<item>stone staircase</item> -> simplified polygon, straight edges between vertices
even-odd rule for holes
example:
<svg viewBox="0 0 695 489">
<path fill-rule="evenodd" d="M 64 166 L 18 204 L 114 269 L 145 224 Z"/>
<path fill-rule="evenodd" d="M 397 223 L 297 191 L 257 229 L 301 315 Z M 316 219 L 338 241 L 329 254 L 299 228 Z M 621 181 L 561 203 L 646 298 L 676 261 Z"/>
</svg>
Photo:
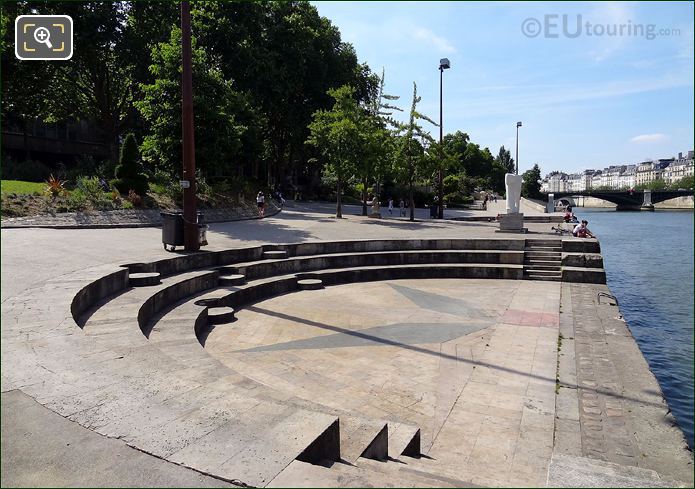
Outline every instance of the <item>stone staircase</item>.
<svg viewBox="0 0 695 489">
<path fill-rule="evenodd" d="M 562 259 L 562 244 L 561 240 L 538 239 L 526 239 L 524 251 L 523 274 L 523 278 L 527 280 L 561 281 L 562 277 L 561 265 Z"/>
<path fill-rule="evenodd" d="M 356 410 L 355 393 L 347 390 L 344 398 L 336 394 L 334 380 L 319 369 L 309 371 L 300 386 L 290 378 L 285 364 L 257 362 L 250 351 L 234 356 L 234 361 L 223 364 L 205 349 L 208 334 L 218 327 L 232 328 L 236 311 L 278 295 L 348 283 L 403 279 L 462 278 L 561 280 L 562 241 L 558 239 L 514 239 L 374 240 L 273 244 L 177 256 L 156 261 L 98 268 L 85 277 L 71 303 L 69 313 L 82 334 L 70 330 L 65 350 L 55 350 L 54 364 L 72 366 L 68 379 L 82 379 L 82 383 L 53 387 L 56 380 L 37 382 L 29 372 L 24 384 L 51 386 L 41 399 L 47 407 L 106 436 L 120 438 L 133 447 L 169 461 L 227 480 L 259 487 L 273 485 L 346 486 L 391 485 L 433 487 L 468 485 L 456 471 L 444 476 L 438 463 L 421 454 L 422 416 L 416 411 L 398 418 L 385 410 Z M 566 251 L 574 251 L 576 276 L 603 263 L 585 260 L 585 254 L 598 251 L 589 240 L 571 244 Z M 366 400 L 373 394 L 357 391 Z"/>
</svg>

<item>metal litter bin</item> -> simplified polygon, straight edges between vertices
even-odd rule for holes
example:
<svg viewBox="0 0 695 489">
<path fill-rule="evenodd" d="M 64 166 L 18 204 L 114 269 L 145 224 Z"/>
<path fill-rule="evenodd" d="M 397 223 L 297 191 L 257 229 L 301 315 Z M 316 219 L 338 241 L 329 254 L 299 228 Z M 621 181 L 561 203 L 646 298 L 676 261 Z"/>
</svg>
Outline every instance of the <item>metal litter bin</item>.
<svg viewBox="0 0 695 489">
<path fill-rule="evenodd" d="M 160 215 L 162 218 L 162 242 L 165 250 L 170 251 L 175 251 L 176 246 L 184 246 L 184 220 L 182 212 L 161 212 Z M 202 245 L 207 245 L 206 235 L 207 225 L 204 224 L 204 214 L 198 211 L 197 218 L 199 243 Z M 171 246 L 170 250 L 167 246 Z"/>
</svg>

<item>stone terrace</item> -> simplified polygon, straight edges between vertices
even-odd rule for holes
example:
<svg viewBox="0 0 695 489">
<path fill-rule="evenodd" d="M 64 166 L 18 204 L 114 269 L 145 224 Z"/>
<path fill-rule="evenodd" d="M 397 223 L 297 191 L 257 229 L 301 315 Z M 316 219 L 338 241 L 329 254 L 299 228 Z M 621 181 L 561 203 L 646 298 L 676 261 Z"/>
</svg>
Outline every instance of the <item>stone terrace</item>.
<svg viewBox="0 0 695 489">
<path fill-rule="evenodd" d="M 3 230 L 2 391 L 23 391 L 39 403 L 81 425 L 168 460 L 226 480 L 262 486 L 349 485 L 459 486 L 464 485 L 669 485 L 692 484 L 692 461 L 679 431 L 673 425 L 657 385 L 614 306 L 598 304 L 596 293 L 609 290 L 603 285 L 546 281 L 461 279 L 397 280 L 335 286 L 266 299 L 262 294 L 237 313 L 236 323 L 215 325 L 201 336 L 197 321 L 217 308 L 196 306 L 200 297 L 215 301 L 249 287 L 243 284 L 205 292 L 221 272 L 179 270 L 161 275 L 162 284 L 128 289 L 85 312 L 78 306 L 79 327 L 72 321 L 71 302 L 82 286 L 118 269 L 119 265 L 172 258 L 159 247 L 159 229 L 130 229 L 105 231 Z M 267 220 L 212 225 L 208 239 L 217 250 L 268 243 L 365 238 L 412 238 L 414 234 L 441 239 L 499 239 L 495 224 L 472 222 L 411 222 L 395 219 L 372 220 L 353 216 L 338 221 L 327 216 L 325 206 L 293 208 Z M 495 264 L 474 266 L 473 270 L 506 270 L 517 279 L 524 275 L 524 257 L 501 260 Z M 526 238 L 548 239 L 550 224 L 529 223 L 530 236 L 509 237 L 523 256 Z M 158 291 L 167 301 L 183 299 L 176 308 L 153 306 L 143 317 L 143 304 Z M 22 480 L 22 462 L 8 466 L 3 455 L 3 482 Z M 168 291 L 185 277 L 190 283 L 181 297 Z M 567 257 L 568 268 L 579 266 L 576 255 Z M 340 446 L 340 461 L 331 456 L 331 446 Z M 130 272 L 153 271 L 144 266 L 133 265 Z M 255 267 L 261 281 L 266 265 Z M 228 273 L 252 273 L 249 267 Z"/>
</svg>

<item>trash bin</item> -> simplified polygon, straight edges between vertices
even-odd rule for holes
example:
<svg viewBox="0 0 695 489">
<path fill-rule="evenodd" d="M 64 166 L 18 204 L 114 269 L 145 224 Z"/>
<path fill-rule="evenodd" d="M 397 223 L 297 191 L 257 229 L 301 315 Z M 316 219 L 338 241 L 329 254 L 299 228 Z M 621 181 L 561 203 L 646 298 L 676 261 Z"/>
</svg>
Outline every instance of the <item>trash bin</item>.
<svg viewBox="0 0 695 489">
<path fill-rule="evenodd" d="M 184 246 L 184 220 L 182 212 L 161 212 L 160 215 L 162 218 L 162 240 L 165 251 L 175 251 L 176 246 Z M 200 245 L 207 245 L 206 235 L 207 225 L 204 224 L 204 215 L 201 211 L 197 213 L 198 235 Z M 167 245 L 171 247 L 171 249 L 167 248 Z"/>
<path fill-rule="evenodd" d="M 438 217 L 438 205 L 436 204 L 432 204 L 430 208 L 430 218 L 434 219 Z"/>
</svg>

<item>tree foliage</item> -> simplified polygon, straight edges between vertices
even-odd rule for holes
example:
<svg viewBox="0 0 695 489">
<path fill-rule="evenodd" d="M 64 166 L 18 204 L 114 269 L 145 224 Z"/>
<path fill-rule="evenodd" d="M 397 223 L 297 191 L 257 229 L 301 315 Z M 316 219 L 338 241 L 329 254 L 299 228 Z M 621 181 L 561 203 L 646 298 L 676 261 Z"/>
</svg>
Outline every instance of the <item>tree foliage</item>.
<svg viewBox="0 0 695 489">
<path fill-rule="evenodd" d="M 121 147 L 120 159 L 118 164 L 115 169 L 115 178 L 111 183 L 121 194 L 128 194 L 131 189 L 141 196 L 145 195 L 148 185 L 147 178 L 143 173 L 137 143 L 132 133 L 127 135 Z"/>
<path fill-rule="evenodd" d="M 315 147 L 326 166 L 327 171 L 336 177 L 337 189 L 336 218 L 342 218 L 342 193 L 345 182 L 354 175 L 360 160 L 363 158 L 369 148 L 366 130 L 366 115 L 354 97 L 356 90 L 352 87 L 347 85 L 336 89 L 332 89 L 327 92 L 335 101 L 332 110 L 319 110 L 314 115 L 314 120 L 309 124 L 310 135 L 307 140 L 308 144 Z"/>
<path fill-rule="evenodd" d="M 522 174 L 522 183 L 521 192 L 523 197 L 537 199 L 542 198 L 541 190 L 541 172 L 538 164 L 534 164 L 533 169 L 528 170 Z"/>
<path fill-rule="evenodd" d="M 244 162 L 238 159 L 245 153 L 256 149 L 254 136 L 259 132 L 256 116 L 246 95 L 235 90 L 231 81 L 225 80 L 220 70 L 211 63 L 209 57 L 194 39 L 192 43 L 193 95 L 195 139 L 196 147 L 196 166 L 204 173 L 229 175 Z M 144 159 L 154 169 L 165 171 L 173 176 L 178 175 L 181 168 L 182 150 L 181 105 L 180 87 L 181 75 L 181 30 L 176 26 L 172 30 L 169 42 L 160 43 L 153 47 L 151 55 L 153 62 L 150 69 L 153 79 L 153 83 L 140 85 L 143 98 L 135 104 L 149 129 L 142 145 Z M 245 137 L 249 131 L 253 137 Z"/>
<path fill-rule="evenodd" d="M 490 185 L 494 192 L 505 193 L 505 174 L 515 172 L 515 167 L 513 158 L 511 158 L 510 151 L 506 150 L 504 146 L 501 146 L 498 154 L 493 161 L 490 173 Z"/>
<path fill-rule="evenodd" d="M 435 141 L 428 132 L 420 125 L 420 121 L 426 121 L 433 125 L 438 126 L 432 119 L 417 111 L 417 104 L 421 101 L 421 97 L 417 95 L 417 85 L 413 81 L 413 95 L 408 122 L 400 125 L 400 132 L 397 145 L 398 163 L 397 170 L 401 181 L 407 185 L 409 193 L 410 220 L 414 221 L 414 202 L 413 193 L 415 181 L 426 172 L 427 163 L 432 162 L 426 158 L 425 149 Z"/>
</svg>

